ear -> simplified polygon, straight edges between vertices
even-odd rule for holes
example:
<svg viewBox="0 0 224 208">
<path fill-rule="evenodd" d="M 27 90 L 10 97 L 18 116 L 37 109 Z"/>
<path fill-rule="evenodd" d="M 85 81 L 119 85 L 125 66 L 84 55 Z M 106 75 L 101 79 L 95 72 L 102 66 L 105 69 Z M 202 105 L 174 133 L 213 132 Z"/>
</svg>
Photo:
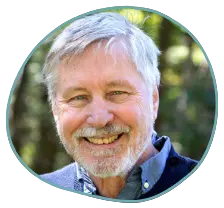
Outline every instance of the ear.
<svg viewBox="0 0 224 208">
<path fill-rule="evenodd" d="M 59 121 L 58 120 L 58 111 L 55 103 L 56 102 L 52 103 L 51 107 L 54 118 L 55 122 Z"/>
<path fill-rule="evenodd" d="M 155 121 L 157 119 L 159 104 L 159 95 L 158 88 L 156 87 L 154 87 L 153 94 L 153 117 Z"/>
</svg>

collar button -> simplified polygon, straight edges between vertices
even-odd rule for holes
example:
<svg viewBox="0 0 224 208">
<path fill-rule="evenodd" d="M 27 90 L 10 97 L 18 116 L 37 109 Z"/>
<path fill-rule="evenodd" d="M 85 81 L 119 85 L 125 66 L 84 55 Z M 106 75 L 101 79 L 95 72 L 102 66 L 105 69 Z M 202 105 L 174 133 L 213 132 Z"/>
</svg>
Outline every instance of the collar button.
<svg viewBox="0 0 224 208">
<path fill-rule="evenodd" d="M 149 187 L 149 183 L 147 182 L 145 182 L 143 186 L 144 186 L 145 189 L 148 189 Z"/>
</svg>

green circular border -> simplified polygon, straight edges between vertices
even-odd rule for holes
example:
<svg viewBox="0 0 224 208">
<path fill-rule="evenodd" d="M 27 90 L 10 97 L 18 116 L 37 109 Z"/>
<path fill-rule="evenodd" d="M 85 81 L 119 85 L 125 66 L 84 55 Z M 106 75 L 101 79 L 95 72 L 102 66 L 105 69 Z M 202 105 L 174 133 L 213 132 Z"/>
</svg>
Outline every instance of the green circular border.
<svg viewBox="0 0 224 208">
<path fill-rule="evenodd" d="M 120 202 L 125 203 L 134 203 L 148 201 L 156 198 L 168 192 L 180 184 L 191 175 L 195 172 L 204 160 L 210 148 L 214 135 L 216 127 L 218 114 L 218 94 L 216 82 L 212 67 L 207 55 L 199 42 L 193 34 L 189 30 L 179 23 L 168 16 L 155 10 L 150 9 L 141 7 L 129 6 L 115 6 L 113 7 L 108 7 L 95 10 L 88 12 L 73 18 L 65 22 L 53 30 L 38 43 L 28 56 L 24 62 L 17 75 L 14 81 L 9 97 L 7 105 L 6 114 L 6 128 L 9 141 L 11 147 L 13 151 L 17 158 L 28 171 L 43 181 L 55 187 L 68 191 L 73 192 L 91 197 L 101 199 L 108 201 Z M 215 108 L 215 115 L 212 133 L 207 147 L 201 159 L 195 168 L 188 174 L 173 186 L 158 194 L 154 196 L 145 199 L 137 200 L 122 200 L 106 198 L 106 197 L 92 195 L 77 191 L 58 186 L 45 180 L 35 173 L 32 169 L 28 167 L 20 157 L 16 151 L 13 144 L 10 136 L 9 121 L 8 117 L 9 115 L 10 105 L 11 99 L 17 80 L 22 72 L 24 67 L 32 55 L 42 42 L 50 36 L 54 32 L 61 28 L 64 25 L 82 17 L 83 16 L 89 15 L 94 13 L 114 9 L 132 9 L 145 11 L 152 12 L 165 18 L 176 24 L 182 28 L 191 36 L 198 45 L 202 51 L 208 63 L 212 78 L 214 86 L 215 92 L 215 101 L 216 99 Z"/>
</svg>

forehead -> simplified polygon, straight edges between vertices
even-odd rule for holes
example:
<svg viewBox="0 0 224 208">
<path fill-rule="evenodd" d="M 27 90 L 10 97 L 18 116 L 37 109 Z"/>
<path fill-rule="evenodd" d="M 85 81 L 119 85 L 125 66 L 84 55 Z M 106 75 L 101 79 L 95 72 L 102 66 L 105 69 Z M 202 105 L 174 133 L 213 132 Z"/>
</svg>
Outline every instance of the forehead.
<svg viewBox="0 0 224 208">
<path fill-rule="evenodd" d="M 73 75 L 73 77 L 84 77 L 88 74 L 91 74 L 93 76 L 97 76 L 101 75 L 102 76 L 110 75 L 116 76 L 116 75 L 120 76 L 124 76 L 126 74 L 131 74 L 136 75 L 137 73 L 135 64 L 132 62 L 127 53 L 122 46 L 115 43 L 111 45 L 107 48 L 105 48 L 106 42 L 98 42 L 92 44 L 84 50 L 82 54 L 78 56 L 70 56 L 63 59 L 59 66 L 59 73 L 61 78 L 68 75 Z"/>
</svg>

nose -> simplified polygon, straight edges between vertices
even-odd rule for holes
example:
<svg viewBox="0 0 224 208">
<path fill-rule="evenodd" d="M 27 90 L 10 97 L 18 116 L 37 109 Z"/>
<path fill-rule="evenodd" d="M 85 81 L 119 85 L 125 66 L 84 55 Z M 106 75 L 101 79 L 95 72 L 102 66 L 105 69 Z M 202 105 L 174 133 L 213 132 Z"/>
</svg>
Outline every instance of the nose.
<svg viewBox="0 0 224 208">
<path fill-rule="evenodd" d="M 90 104 L 89 108 L 89 112 L 87 120 L 88 125 L 92 126 L 93 127 L 103 127 L 105 126 L 112 121 L 113 121 L 114 117 L 114 114 L 110 112 L 109 108 L 108 103 L 107 103 L 102 99 L 96 99 L 95 101 Z"/>
</svg>

